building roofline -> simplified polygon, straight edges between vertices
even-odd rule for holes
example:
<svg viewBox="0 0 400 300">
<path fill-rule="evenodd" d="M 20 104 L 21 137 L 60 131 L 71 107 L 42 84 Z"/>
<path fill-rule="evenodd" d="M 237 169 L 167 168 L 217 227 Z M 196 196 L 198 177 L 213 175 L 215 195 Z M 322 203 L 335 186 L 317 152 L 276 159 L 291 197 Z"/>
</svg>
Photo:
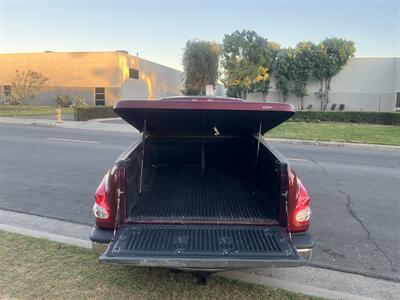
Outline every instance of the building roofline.
<svg viewBox="0 0 400 300">
<path fill-rule="evenodd" d="M 41 55 L 62 54 L 92 54 L 90 53 L 97 54 L 114 54 L 125 55 L 133 57 L 137 57 L 136 55 L 129 53 L 129 51 L 125 50 L 95 51 L 52 51 L 48 50 L 50 51 L 36 52 L 26 52 L 4 53 L 0 53 L 0 57 L 3 55 Z M 181 72 L 183 71 L 172 67 L 165 65 L 161 63 L 146 59 L 139 56 L 138 56 L 139 59 L 146 62 L 157 64 L 174 71 Z"/>
</svg>

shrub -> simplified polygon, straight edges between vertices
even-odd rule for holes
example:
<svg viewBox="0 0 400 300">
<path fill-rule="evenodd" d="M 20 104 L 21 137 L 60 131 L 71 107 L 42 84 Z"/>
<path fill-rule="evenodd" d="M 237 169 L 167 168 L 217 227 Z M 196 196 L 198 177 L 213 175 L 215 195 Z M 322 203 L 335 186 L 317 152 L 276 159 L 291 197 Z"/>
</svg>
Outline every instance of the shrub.
<svg viewBox="0 0 400 300">
<path fill-rule="evenodd" d="M 86 121 L 91 119 L 106 118 L 110 118 L 117 117 L 117 116 L 113 110 L 113 106 L 88 106 L 84 107 L 74 107 L 74 116 L 76 121 Z"/>
<path fill-rule="evenodd" d="M 88 105 L 85 100 L 82 96 L 76 96 L 73 104 L 74 107 L 87 107 Z"/>
<path fill-rule="evenodd" d="M 340 104 L 338 108 L 340 110 L 338 111 L 343 111 L 345 107 L 346 106 L 342 103 L 343 104 Z"/>
<path fill-rule="evenodd" d="M 330 108 L 333 112 L 336 108 L 337 104 L 333 103 L 333 105 L 332 103 Z"/>
<path fill-rule="evenodd" d="M 73 104 L 69 96 L 67 95 L 60 95 L 55 98 L 55 103 L 57 107 L 68 107 Z"/>
<path fill-rule="evenodd" d="M 346 111 L 299 111 L 290 119 L 293 121 L 318 122 L 336 122 L 359 123 L 379 124 L 384 125 L 393 125 L 400 126 L 400 114 L 393 112 L 368 112 Z"/>
<path fill-rule="evenodd" d="M 313 106 L 314 105 L 311 104 L 307 105 L 306 110 L 312 110 Z"/>
</svg>

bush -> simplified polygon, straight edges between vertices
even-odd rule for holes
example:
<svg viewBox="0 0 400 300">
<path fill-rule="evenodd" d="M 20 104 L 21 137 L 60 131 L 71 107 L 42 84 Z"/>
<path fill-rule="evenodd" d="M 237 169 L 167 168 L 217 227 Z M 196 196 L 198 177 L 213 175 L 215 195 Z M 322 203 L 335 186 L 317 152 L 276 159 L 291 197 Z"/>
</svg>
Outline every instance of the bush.
<svg viewBox="0 0 400 300">
<path fill-rule="evenodd" d="M 85 100 L 82 96 L 76 96 L 73 104 L 74 107 L 87 107 L 88 105 Z"/>
<path fill-rule="evenodd" d="M 74 116 L 76 121 L 86 121 L 91 119 L 106 118 L 110 118 L 117 117 L 117 116 L 113 110 L 113 106 L 89 106 L 85 107 L 74 107 Z"/>
<path fill-rule="evenodd" d="M 345 107 L 345 105 L 344 104 L 340 104 L 338 109 L 340 110 L 338 111 L 343 111 Z"/>
<path fill-rule="evenodd" d="M 55 98 L 55 103 L 57 107 L 68 107 L 73 104 L 69 96 L 67 95 L 60 95 Z"/>
<path fill-rule="evenodd" d="M 400 126 L 400 114 L 393 112 L 367 112 L 345 111 L 298 111 L 290 120 L 294 121 L 317 122 L 336 122 L 359 123 L 379 124 L 384 125 L 393 125 Z"/>
<path fill-rule="evenodd" d="M 333 112 L 336 108 L 337 104 L 335 103 L 331 104 L 330 110 L 331 109 Z"/>
</svg>

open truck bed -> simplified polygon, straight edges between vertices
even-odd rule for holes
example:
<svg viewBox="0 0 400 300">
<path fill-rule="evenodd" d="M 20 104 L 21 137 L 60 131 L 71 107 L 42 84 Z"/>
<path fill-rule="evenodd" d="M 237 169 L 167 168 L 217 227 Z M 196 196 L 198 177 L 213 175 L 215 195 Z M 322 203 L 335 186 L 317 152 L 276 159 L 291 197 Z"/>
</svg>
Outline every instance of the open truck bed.
<svg viewBox="0 0 400 300">
<path fill-rule="evenodd" d="M 257 222 L 261 224 L 277 224 L 276 213 L 269 205 L 267 192 L 260 190 L 255 190 L 251 179 L 244 174 L 216 168 L 202 171 L 201 167 L 163 167 L 151 169 L 153 176 L 142 195 L 138 196 L 136 204 L 132 206 L 129 213 L 130 221 L 156 220 L 160 222 L 205 221 L 211 223 L 234 222 Z"/>
<path fill-rule="evenodd" d="M 97 219 L 98 226 L 108 226 L 109 231 L 99 228 L 92 231 L 92 241 L 109 241 L 108 249 L 100 256 L 100 261 L 142 266 L 197 270 L 217 270 L 243 268 L 299 266 L 305 264 L 305 259 L 298 253 L 296 245 L 302 246 L 302 250 L 311 251 L 313 241 L 309 234 L 298 235 L 296 243 L 289 229 L 306 230 L 309 222 L 290 225 L 301 188 L 296 184 L 296 178 L 289 174 L 288 161 L 278 152 L 266 144 L 262 137 L 264 133 L 290 117 L 293 113 L 293 108 L 285 104 L 246 103 L 242 101 L 201 98 L 183 100 L 175 99 L 160 101 L 122 101 L 117 103 L 115 110 L 123 119 L 142 132 L 141 141 L 137 141 L 117 161 L 115 166 L 104 179 L 97 192 L 99 213 L 104 200 L 112 196 L 115 201 L 110 203 L 111 219 Z M 304 198 L 306 210 L 308 198 Z"/>
</svg>

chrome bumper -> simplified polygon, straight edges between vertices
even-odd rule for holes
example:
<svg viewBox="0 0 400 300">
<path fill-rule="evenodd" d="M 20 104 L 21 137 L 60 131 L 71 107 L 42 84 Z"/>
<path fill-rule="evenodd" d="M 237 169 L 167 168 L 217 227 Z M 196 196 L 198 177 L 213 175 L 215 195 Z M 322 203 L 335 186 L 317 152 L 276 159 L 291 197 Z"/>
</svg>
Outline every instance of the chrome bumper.
<svg viewBox="0 0 400 300">
<path fill-rule="evenodd" d="M 298 249 L 297 251 L 299 255 L 301 255 L 308 263 L 311 259 L 312 255 L 312 248 L 308 249 Z"/>
</svg>

